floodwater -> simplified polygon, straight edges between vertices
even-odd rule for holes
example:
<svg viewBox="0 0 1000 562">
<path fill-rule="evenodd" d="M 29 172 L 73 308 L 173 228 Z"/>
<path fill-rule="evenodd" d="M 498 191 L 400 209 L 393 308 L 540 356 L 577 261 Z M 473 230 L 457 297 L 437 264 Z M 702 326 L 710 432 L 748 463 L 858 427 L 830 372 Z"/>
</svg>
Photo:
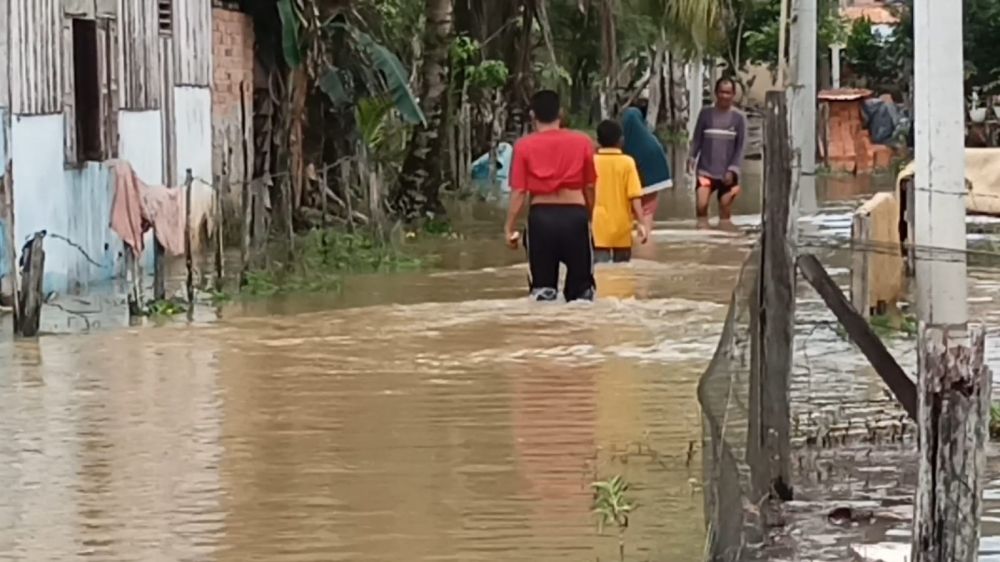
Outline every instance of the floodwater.
<svg viewBox="0 0 1000 562">
<path fill-rule="evenodd" d="M 699 560 L 705 541 L 700 455 L 701 423 L 695 388 L 716 344 L 732 287 L 752 237 L 730 232 L 694 232 L 688 209 L 671 204 L 691 194 L 668 195 L 658 239 L 632 265 L 598 269 L 600 299 L 595 304 L 541 305 L 527 302 L 524 255 L 504 249 L 497 235 L 499 213 L 481 207 L 458 210 L 467 240 L 428 242 L 442 266 L 430 272 L 350 277 L 337 295 L 303 295 L 230 305 L 218 321 L 106 330 L 44 337 L 38 342 L 0 342 L 0 540 L 0 560 L 383 561 L 585 561 L 618 559 L 617 529 L 596 530 L 590 483 L 621 474 L 632 484 L 628 494 L 637 504 L 624 537 L 627 560 Z"/>
<path fill-rule="evenodd" d="M 435 271 L 349 277 L 338 294 L 290 296 L 228 305 L 215 321 L 44 337 L 37 342 L 0 342 L 0 544 L 0 560 L 229 561 L 617 561 L 617 530 L 597 532 L 589 483 L 622 474 L 631 484 L 629 495 L 637 504 L 624 537 L 627 561 L 692 561 L 702 559 L 705 543 L 700 451 L 702 431 L 695 388 L 714 351 L 733 286 L 753 236 L 739 232 L 694 229 L 692 193 L 681 188 L 664 195 L 654 240 L 631 265 L 598 268 L 599 298 L 595 304 L 539 305 L 525 300 L 526 272 L 522 254 L 505 250 L 497 239 L 500 211 L 476 205 L 455 210 L 466 239 L 417 243 L 417 249 L 440 258 Z M 859 361 L 824 383 L 798 371 L 792 389 L 803 404 L 854 395 L 862 402 L 879 391 Z M 845 217 L 872 185 L 830 181 L 818 193 L 826 218 L 804 224 L 803 229 L 842 239 Z M 751 227 L 757 222 L 759 177 L 750 172 L 747 195 L 737 204 L 738 224 Z"/>
</svg>

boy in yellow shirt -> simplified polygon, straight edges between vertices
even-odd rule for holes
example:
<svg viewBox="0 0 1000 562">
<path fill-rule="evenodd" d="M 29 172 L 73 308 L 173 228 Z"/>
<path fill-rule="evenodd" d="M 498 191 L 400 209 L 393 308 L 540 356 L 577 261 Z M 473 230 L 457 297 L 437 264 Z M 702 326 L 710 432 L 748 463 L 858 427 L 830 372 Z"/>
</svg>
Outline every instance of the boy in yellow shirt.
<svg viewBox="0 0 1000 562">
<path fill-rule="evenodd" d="M 642 224 L 642 187 L 635 160 L 621 151 L 623 136 L 622 128 L 616 121 L 605 120 L 597 127 L 597 136 L 600 147 L 594 157 L 595 166 L 597 174 L 595 203 L 592 222 L 595 263 L 621 263 L 630 261 L 633 242 L 633 218 L 638 221 L 639 239 L 644 244 L 649 236 Z"/>
</svg>

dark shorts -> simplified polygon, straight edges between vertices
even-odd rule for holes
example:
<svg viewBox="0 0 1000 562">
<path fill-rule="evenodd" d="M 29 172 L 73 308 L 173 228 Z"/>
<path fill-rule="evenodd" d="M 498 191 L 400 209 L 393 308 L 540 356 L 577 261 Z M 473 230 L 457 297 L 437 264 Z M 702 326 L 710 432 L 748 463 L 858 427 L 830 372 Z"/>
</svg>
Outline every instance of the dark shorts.
<svg viewBox="0 0 1000 562">
<path fill-rule="evenodd" d="M 717 195 L 720 200 L 725 196 L 731 192 L 735 194 L 739 194 L 740 188 L 737 177 L 737 183 L 733 185 L 728 185 L 722 180 L 699 175 L 697 184 L 698 188 L 708 188 Z"/>
<path fill-rule="evenodd" d="M 595 292 L 592 245 L 589 224 L 589 210 L 583 205 L 537 204 L 530 206 L 527 229 L 523 238 L 528 257 L 530 272 L 529 282 L 532 297 L 538 300 L 556 300 L 558 296 L 559 263 L 566 264 L 567 272 L 563 291 L 566 301 L 581 300 L 592 300 Z"/>
<path fill-rule="evenodd" d="M 626 263 L 631 260 L 632 250 L 631 248 L 594 248 L 594 263 Z"/>
</svg>

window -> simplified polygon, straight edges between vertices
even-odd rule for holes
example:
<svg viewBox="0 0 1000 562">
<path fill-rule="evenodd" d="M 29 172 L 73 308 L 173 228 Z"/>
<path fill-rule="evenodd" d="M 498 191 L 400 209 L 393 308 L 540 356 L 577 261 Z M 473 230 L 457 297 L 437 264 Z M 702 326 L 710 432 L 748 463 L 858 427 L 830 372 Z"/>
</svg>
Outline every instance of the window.
<svg viewBox="0 0 1000 562">
<path fill-rule="evenodd" d="M 101 109 L 102 105 L 98 36 L 95 20 L 72 19 L 74 97 L 75 119 L 78 162 L 104 160 L 101 118 L 102 114 Z"/>
<path fill-rule="evenodd" d="M 166 35 L 172 34 L 172 6 L 173 0 L 157 0 L 158 10 L 158 24 L 160 33 Z"/>
</svg>

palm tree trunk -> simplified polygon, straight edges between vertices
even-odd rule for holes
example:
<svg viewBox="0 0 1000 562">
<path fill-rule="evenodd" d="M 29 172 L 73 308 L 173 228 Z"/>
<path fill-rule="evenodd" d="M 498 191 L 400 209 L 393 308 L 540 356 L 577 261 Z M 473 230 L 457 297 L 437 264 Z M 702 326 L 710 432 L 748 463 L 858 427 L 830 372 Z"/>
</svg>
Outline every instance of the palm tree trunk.
<svg viewBox="0 0 1000 562">
<path fill-rule="evenodd" d="M 602 78 L 602 86 L 600 94 L 601 115 L 602 119 L 611 118 L 614 113 L 617 100 L 618 62 L 615 11 L 615 0 L 601 0 L 600 6 L 601 26 Z"/>
<path fill-rule="evenodd" d="M 423 38 L 423 60 L 421 68 L 421 104 L 427 123 L 414 130 L 402 170 L 399 189 L 395 197 L 396 210 L 403 218 L 411 220 L 416 218 L 442 214 L 444 210 L 439 194 L 443 180 L 444 118 L 447 102 L 449 49 L 453 28 L 452 21 L 453 11 L 452 0 L 425 0 L 426 25 Z"/>
<path fill-rule="evenodd" d="M 661 31 L 661 38 L 656 42 L 653 64 L 650 71 L 649 94 L 647 109 L 647 123 L 651 129 L 655 130 L 659 120 L 659 112 L 662 101 L 663 93 L 663 73 L 666 51 L 666 43 Z"/>
</svg>

